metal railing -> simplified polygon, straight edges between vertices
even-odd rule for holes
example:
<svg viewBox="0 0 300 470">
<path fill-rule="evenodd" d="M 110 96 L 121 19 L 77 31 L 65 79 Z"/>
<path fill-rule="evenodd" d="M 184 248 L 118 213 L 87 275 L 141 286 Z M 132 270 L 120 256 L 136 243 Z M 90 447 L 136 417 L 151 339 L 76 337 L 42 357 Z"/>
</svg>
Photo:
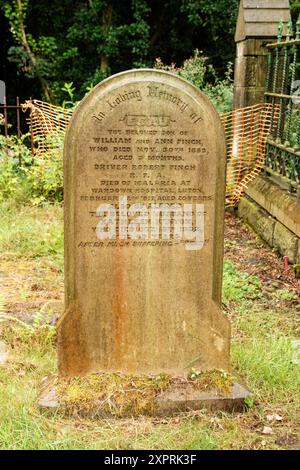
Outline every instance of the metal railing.
<svg viewBox="0 0 300 470">
<path fill-rule="evenodd" d="M 17 95 L 15 104 L 7 104 L 6 96 L 4 99 L 4 103 L 0 105 L 0 134 L 4 135 L 6 138 L 12 135 L 16 135 L 19 140 L 24 133 L 24 129 L 27 134 L 30 127 L 31 138 L 30 139 L 32 151 L 34 147 L 33 135 L 31 131 L 31 117 L 26 118 L 24 114 L 24 109 L 22 105 L 18 96 Z"/>
<path fill-rule="evenodd" d="M 265 101 L 272 104 L 273 114 L 278 113 L 278 119 L 271 118 L 271 127 L 266 150 L 265 172 L 275 178 L 292 192 L 297 193 L 300 197 L 300 62 L 299 58 L 300 44 L 300 15 L 296 24 L 295 37 L 293 33 L 293 26 L 291 20 L 287 26 L 286 40 L 282 40 L 283 30 L 283 22 L 279 23 L 277 42 L 265 45 L 268 49 L 268 62 L 265 97 Z"/>
</svg>

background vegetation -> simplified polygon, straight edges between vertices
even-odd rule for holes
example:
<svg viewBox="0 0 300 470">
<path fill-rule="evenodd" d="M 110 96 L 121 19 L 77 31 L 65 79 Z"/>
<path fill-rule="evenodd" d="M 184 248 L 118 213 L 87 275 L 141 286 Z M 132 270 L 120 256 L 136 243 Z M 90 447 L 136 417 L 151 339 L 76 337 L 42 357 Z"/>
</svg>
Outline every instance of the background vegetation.
<svg viewBox="0 0 300 470">
<path fill-rule="evenodd" d="M 202 51 L 220 76 L 226 69 L 226 64 L 234 58 L 235 45 L 233 40 L 239 0 L 148 0 L 53 0 L 49 8 L 49 1 L 5 0 L 1 5 L 0 27 L 4 34 L 1 43 L 1 56 L 5 58 L 4 62 L 3 79 L 7 82 L 8 94 L 13 98 L 18 94 L 23 100 L 31 96 L 61 103 L 65 96 L 63 89 L 65 82 L 74 84 L 76 100 L 81 99 L 89 85 L 97 83 L 110 74 L 135 67 L 153 66 L 155 59 L 159 57 L 165 63 L 175 63 L 179 66 L 192 55 L 196 48 Z"/>
</svg>

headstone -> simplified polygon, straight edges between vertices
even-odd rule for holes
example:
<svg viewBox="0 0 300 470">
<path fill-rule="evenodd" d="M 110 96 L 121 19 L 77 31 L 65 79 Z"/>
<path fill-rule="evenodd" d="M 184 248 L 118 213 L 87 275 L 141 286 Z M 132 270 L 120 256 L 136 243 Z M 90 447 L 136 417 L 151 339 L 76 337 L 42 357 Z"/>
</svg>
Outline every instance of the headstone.
<svg viewBox="0 0 300 470">
<path fill-rule="evenodd" d="M 167 72 L 146 69 L 129 71 L 114 76 L 97 85 L 80 103 L 74 113 L 66 136 L 64 154 L 65 202 L 65 312 L 58 325 L 58 353 L 60 375 L 68 377 L 103 371 L 142 374 L 166 373 L 175 376 L 186 376 L 191 369 L 229 368 L 229 324 L 221 312 L 221 295 L 225 177 L 225 136 L 218 114 L 203 93 L 183 79 Z"/>
<path fill-rule="evenodd" d="M 235 73 L 234 76 L 234 108 L 241 108 L 264 102 L 264 97 L 267 69 L 267 59 L 268 51 L 265 47 L 266 43 L 276 41 L 277 37 L 279 23 L 282 19 L 284 25 L 283 32 L 284 38 L 286 33 L 286 25 L 290 18 L 290 13 L 289 0 L 240 0 L 238 17 L 235 36 L 236 48 Z"/>
</svg>

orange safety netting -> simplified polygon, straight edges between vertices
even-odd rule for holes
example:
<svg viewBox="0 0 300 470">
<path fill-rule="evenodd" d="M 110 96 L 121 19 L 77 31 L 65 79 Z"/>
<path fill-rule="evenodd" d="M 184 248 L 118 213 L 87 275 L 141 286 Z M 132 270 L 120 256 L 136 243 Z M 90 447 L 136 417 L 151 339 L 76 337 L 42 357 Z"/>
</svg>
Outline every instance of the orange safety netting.
<svg viewBox="0 0 300 470">
<path fill-rule="evenodd" d="M 265 104 L 259 104 L 249 107 L 238 109 L 231 112 L 225 113 L 220 116 L 224 127 L 226 137 L 227 149 L 226 201 L 226 205 L 235 206 L 239 201 L 251 181 L 262 171 L 265 161 L 267 140 L 271 130 L 271 127 L 276 128 L 279 112 L 279 106 L 267 103 Z"/>
<path fill-rule="evenodd" d="M 226 204 L 233 207 L 237 204 L 248 185 L 261 171 L 265 160 L 267 140 L 272 124 L 275 128 L 278 117 L 278 109 L 270 104 L 258 104 L 250 107 L 238 109 L 231 112 L 221 114 L 221 120 L 225 131 L 227 148 Z M 62 145 L 65 132 L 70 121 L 73 110 L 67 109 L 37 100 L 31 100 L 22 105 L 24 111 L 30 110 L 29 123 L 36 149 L 36 154 L 43 154 Z"/>
</svg>

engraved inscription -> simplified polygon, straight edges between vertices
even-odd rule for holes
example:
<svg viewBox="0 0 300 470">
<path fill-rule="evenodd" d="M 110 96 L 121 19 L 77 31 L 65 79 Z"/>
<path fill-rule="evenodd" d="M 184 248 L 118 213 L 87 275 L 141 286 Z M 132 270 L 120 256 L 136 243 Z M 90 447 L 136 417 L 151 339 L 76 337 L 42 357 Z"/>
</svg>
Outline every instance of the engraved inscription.
<svg viewBox="0 0 300 470">
<path fill-rule="evenodd" d="M 190 123 L 200 126 L 204 118 L 193 110 L 193 105 L 177 95 L 177 91 L 157 85 L 149 84 L 142 90 L 138 88 L 126 89 L 105 100 L 106 108 L 91 115 L 98 123 L 86 149 L 86 164 L 89 172 L 94 172 L 93 183 L 85 188 L 78 196 L 79 201 L 84 204 L 92 220 L 98 219 L 98 223 L 93 222 L 90 231 L 91 241 L 80 240 L 78 246 L 86 248 L 112 246 L 111 242 L 115 239 L 119 242 L 126 240 L 125 246 L 133 246 L 133 241 L 139 238 L 150 241 L 152 246 L 161 246 L 160 242 L 165 240 L 167 233 L 169 237 L 166 247 L 181 244 L 185 247 L 189 246 L 187 242 L 193 240 L 197 249 L 201 249 L 211 241 L 205 236 L 206 228 L 206 206 L 213 203 L 215 195 L 206 193 L 202 168 L 209 157 L 209 145 L 200 128 L 196 135 Z M 143 113 L 146 104 L 152 108 L 155 101 L 164 103 L 167 113 Z M 124 221 L 119 211 L 120 202 L 126 200 L 126 220 L 130 221 L 126 227 L 126 239 L 119 229 Z M 169 221 L 152 218 L 154 208 L 162 208 L 169 211 Z M 179 112 L 183 116 L 181 126 L 177 125 L 176 116 Z M 152 240 L 153 229 L 159 235 L 158 239 Z M 114 117 L 114 113 L 121 113 L 123 108 L 127 110 L 119 117 Z M 186 211 L 196 212 L 189 219 L 186 215 Z M 140 214 L 133 213 L 136 207 L 140 207 Z M 156 220 L 158 227 L 154 229 L 152 220 Z M 136 112 L 130 112 L 132 102 Z M 118 122 L 118 126 L 110 125 L 112 118 L 114 123 Z M 101 238 L 101 243 L 93 239 Z M 178 211 L 170 210 L 176 206 Z"/>
</svg>

